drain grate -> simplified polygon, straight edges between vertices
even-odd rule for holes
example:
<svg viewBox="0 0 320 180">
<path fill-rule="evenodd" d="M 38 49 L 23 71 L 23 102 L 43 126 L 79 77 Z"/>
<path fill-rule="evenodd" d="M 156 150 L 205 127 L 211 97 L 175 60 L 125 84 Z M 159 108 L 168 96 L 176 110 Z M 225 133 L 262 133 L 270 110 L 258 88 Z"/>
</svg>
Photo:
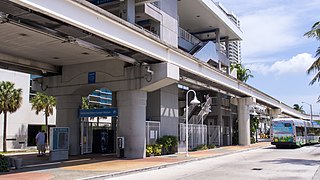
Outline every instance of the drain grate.
<svg viewBox="0 0 320 180">
<path fill-rule="evenodd" d="M 263 169 L 261 168 L 253 168 L 250 170 L 258 170 L 258 171 Z"/>
</svg>

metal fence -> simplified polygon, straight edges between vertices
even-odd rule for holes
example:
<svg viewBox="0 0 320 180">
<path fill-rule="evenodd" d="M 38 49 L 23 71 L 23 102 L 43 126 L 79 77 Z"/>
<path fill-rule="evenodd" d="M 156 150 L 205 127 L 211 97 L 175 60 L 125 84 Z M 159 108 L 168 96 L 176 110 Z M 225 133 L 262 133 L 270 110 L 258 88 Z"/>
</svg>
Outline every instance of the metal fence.
<svg viewBox="0 0 320 180">
<path fill-rule="evenodd" d="M 221 146 L 221 137 L 220 126 L 218 125 L 214 125 L 216 126 L 208 126 L 208 144 L 215 144 L 217 146 Z"/>
<path fill-rule="evenodd" d="M 205 144 L 207 144 L 207 125 L 195 124 L 188 124 L 189 129 L 188 129 L 189 141 L 188 145 L 189 149 L 193 149 L 200 145 Z M 183 149 L 185 148 L 186 140 L 186 124 L 182 123 L 181 123 L 179 125 L 179 149 Z"/>
<path fill-rule="evenodd" d="M 160 137 L 160 122 L 156 121 L 146 121 L 146 144 L 155 144 L 157 139 Z"/>
</svg>

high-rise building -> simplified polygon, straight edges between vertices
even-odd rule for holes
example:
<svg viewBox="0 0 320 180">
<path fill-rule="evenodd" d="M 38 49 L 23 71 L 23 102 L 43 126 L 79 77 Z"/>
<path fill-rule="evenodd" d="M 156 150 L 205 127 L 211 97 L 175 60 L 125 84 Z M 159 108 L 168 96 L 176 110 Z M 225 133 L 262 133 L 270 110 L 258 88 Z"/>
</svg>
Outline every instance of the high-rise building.
<svg viewBox="0 0 320 180">
<path fill-rule="evenodd" d="M 229 57 L 230 63 L 241 63 L 241 41 L 237 40 L 230 40 L 229 45 Z M 216 3 L 216 4 L 228 17 L 231 21 L 232 22 L 240 29 L 240 21 L 238 17 L 234 13 L 227 10 L 221 3 L 217 2 Z M 222 45 L 224 49 L 226 48 L 225 43 L 224 41 L 222 44 Z"/>
</svg>

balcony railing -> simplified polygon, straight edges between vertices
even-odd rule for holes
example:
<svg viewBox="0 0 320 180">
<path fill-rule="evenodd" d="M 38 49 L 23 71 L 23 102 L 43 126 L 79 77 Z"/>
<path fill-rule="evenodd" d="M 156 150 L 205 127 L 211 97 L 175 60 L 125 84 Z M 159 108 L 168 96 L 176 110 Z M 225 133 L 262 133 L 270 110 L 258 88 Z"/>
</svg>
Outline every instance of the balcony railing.
<svg viewBox="0 0 320 180">
<path fill-rule="evenodd" d="M 196 45 L 200 43 L 202 41 L 200 40 L 185 30 L 179 27 L 179 37 L 189 42 L 194 45 Z"/>
</svg>

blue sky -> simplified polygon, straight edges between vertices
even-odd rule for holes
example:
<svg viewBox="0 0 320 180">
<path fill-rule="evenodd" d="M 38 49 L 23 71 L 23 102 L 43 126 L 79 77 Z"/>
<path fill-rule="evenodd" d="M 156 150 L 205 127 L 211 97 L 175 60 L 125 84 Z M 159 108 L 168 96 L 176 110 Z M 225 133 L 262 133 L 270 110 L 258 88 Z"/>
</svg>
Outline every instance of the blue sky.
<svg viewBox="0 0 320 180">
<path fill-rule="evenodd" d="M 306 70 L 315 60 L 314 56 L 316 49 L 319 45 L 318 41 L 304 37 L 303 34 L 308 31 L 315 22 L 320 20 L 320 0 L 309 0 L 305 1 L 297 0 L 220 0 L 224 7 L 238 16 L 241 24 L 241 29 L 244 34 L 244 39 L 242 42 L 242 63 L 253 72 L 254 78 L 248 80 L 247 83 L 260 90 L 291 106 L 296 103 L 303 106 L 304 110 L 309 114 L 310 110 L 309 105 L 300 103 L 303 101 L 313 105 L 313 114 L 320 114 L 320 103 L 316 103 L 317 98 L 320 94 L 320 89 L 319 82 L 310 87 L 309 83 L 314 74 L 307 75 Z"/>
</svg>

